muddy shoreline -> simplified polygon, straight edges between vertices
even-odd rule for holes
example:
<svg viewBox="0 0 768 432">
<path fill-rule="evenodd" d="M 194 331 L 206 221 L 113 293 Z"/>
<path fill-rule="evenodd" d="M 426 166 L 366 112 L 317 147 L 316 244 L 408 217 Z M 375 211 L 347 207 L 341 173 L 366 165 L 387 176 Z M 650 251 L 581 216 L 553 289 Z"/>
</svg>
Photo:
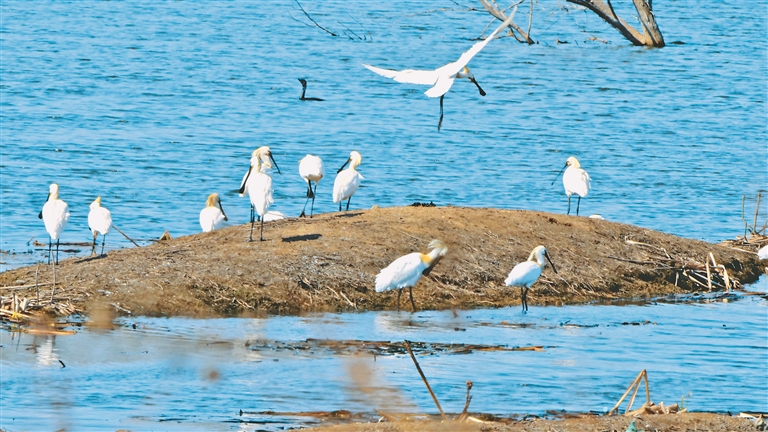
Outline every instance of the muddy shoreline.
<svg viewBox="0 0 768 432">
<path fill-rule="evenodd" d="M 519 289 L 506 287 L 503 281 L 514 265 L 526 259 L 535 245 L 545 245 L 560 273 L 555 274 L 548 266 L 528 294 L 529 306 L 574 304 L 629 298 L 650 298 L 670 294 L 712 290 L 737 289 L 758 279 L 764 269 L 753 253 L 609 221 L 541 212 L 457 207 L 395 207 L 317 215 L 311 219 L 287 219 L 265 224 L 264 241 L 247 242 L 250 224 L 166 240 L 146 247 L 112 250 L 105 256 L 62 259 L 56 270 L 56 291 L 53 304 L 41 308 L 63 314 L 90 311 L 107 305 L 119 314 L 159 316 L 258 316 L 266 314 L 298 314 L 317 311 L 395 310 L 396 292 L 376 293 L 373 289 L 375 275 L 395 259 L 413 251 L 425 252 L 430 239 L 437 238 L 448 244 L 449 254 L 413 290 L 417 309 L 464 309 L 520 305 Z M 32 309 L 52 294 L 53 271 L 47 264 L 10 270 L 0 274 L 0 292 L 4 298 L 14 293 Z M 411 309 L 405 294 L 401 307 Z"/>
</svg>

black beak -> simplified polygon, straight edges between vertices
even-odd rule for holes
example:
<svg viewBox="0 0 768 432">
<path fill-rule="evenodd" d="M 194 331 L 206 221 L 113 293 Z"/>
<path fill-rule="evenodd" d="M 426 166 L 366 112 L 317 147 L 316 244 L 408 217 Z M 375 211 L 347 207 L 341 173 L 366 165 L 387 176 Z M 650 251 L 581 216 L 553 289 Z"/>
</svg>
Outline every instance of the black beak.
<svg viewBox="0 0 768 432">
<path fill-rule="evenodd" d="M 269 156 L 269 157 L 272 162 L 277 170 L 280 175 L 281 173 L 281 172 L 272 155 L 270 151 Z"/>
<path fill-rule="evenodd" d="M 337 170 L 337 174 L 341 172 L 347 165 L 348 164 L 350 163 L 351 159 L 347 159 L 347 161 Z"/>
<path fill-rule="evenodd" d="M 424 276 L 428 276 L 432 270 L 442 258 L 441 256 L 437 256 L 433 262 L 431 263 L 429 267 L 424 270 L 423 269 L 422 275 Z"/>
<path fill-rule="evenodd" d="M 42 210 L 41 210 L 38 216 L 39 219 L 42 219 L 43 217 Z M 46 199 L 46 203 L 50 197 L 50 193 L 49 193 Z"/>
<path fill-rule="evenodd" d="M 559 173 L 557 175 L 553 180 L 551 184 L 552 185 L 553 185 L 555 181 L 563 172 L 567 167 L 568 166 L 567 163 L 566 163 Z"/>
<path fill-rule="evenodd" d="M 224 211 L 220 199 L 219 201 L 219 207 L 222 212 L 222 213 L 224 217 L 224 221 L 228 221 L 228 219 Z"/>
<path fill-rule="evenodd" d="M 248 179 L 252 170 L 252 166 L 249 166 L 249 170 L 246 176 L 243 181 L 239 190 L 239 193 L 242 194 L 244 193 L 247 182 Z"/>
<path fill-rule="evenodd" d="M 558 273 L 555 266 L 547 252 L 545 252 L 545 256 L 551 265 L 553 269 L 556 274 Z"/>
<path fill-rule="evenodd" d="M 476 85 L 478 89 L 481 96 L 486 96 L 486 92 L 482 89 L 478 82 L 476 81 L 474 77 L 470 77 L 469 80 Z"/>
</svg>

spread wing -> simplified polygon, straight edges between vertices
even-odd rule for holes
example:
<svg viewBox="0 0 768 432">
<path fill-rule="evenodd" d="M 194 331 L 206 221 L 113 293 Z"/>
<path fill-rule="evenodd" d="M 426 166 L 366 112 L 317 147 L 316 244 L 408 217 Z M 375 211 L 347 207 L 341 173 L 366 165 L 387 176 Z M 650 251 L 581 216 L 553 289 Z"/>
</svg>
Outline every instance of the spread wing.
<svg viewBox="0 0 768 432">
<path fill-rule="evenodd" d="M 463 69 L 475 55 L 481 51 L 490 41 L 496 37 L 498 33 L 508 26 L 512 21 L 518 8 L 516 6 L 515 8 L 508 18 L 492 33 L 485 39 L 475 44 L 467 51 L 461 55 L 459 59 L 440 68 L 436 71 L 441 74 L 454 75 Z"/>
<path fill-rule="evenodd" d="M 429 71 L 421 70 L 413 70 L 411 69 L 399 71 L 380 68 L 365 64 L 363 66 L 375 73 L 385 77 L 393 79 L 398 82 L 405 83 L 423 85 L 433 85 L 438 79 L 438 73 L 434 70 Z"/>
<path fill-rule="evenodd" d="M 443 95 L 449 91 L 453 84 L 455 80 L 455 75 L 441 75 L 438 79 L 434 86 L 424 93 L 429 97 L 439 97 Z"/>
</svg>

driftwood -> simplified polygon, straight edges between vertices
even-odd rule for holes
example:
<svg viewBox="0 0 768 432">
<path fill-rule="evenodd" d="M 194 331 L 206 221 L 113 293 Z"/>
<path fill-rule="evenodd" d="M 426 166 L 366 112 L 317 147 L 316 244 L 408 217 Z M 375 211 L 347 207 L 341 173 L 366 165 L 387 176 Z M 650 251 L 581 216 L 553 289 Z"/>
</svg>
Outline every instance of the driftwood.
<svg viewBox="0 0 768 432">
<path fill-rule="evenodd" d="M 535 43 L 530 37 L 532 22 L 533 5 L 531 5 L 529 16 L 529 23 L 527 32 L 523 30 L 513 21 L 508 25 L 512 30 L 512 34 L 518 41 L 528 43 L 529 45 Z M 503 22 L 508 19 L 503 10 L 496 5 L 495 0 L 480 0 L 480 2 L 486 10 L 497 19 Z M 525 0 L 519 0 L 511 5 L 510 8 L 514 7 L 516 11 L 517 6 Z M 514 34 L 516 30 L 517 34 Z"/>
<path fill-rule="evenodd" d="M 569 2 L 585 7 L 598 15 L 605 21 L 616 29 L 628 40 L 635 45 L 639 46 L 660 47 L 665 47 L 665 42 L 656 22 L 652 9 L 652 0 L 633 0 L 634 5 L 638 13 L 638 17 L 643 27 L 641 32 L 636 29 L 616 14 L 610 0 L 566 0 Z"/>
<path fill-rule="evenodd" d="M 665 407 L 664 403 L 654 404 L 651 400 L 647 372 L 644 368 L 637 376 L 627 389 L 616 404 L 606 415 L 611 415 L 617 412 L 621 404 L 630 392 L 635 389 L 628 403 L 624 413 L 625 416 L 635 416 L 641 414 L 670 414 L 687 411 L 684 409 L 680 409 L 678 403 Z M 638 409 L 630 411 L 640 387 L 640 385 L 643 380 L 645 381 L 646 402 Z"/>
</svg>

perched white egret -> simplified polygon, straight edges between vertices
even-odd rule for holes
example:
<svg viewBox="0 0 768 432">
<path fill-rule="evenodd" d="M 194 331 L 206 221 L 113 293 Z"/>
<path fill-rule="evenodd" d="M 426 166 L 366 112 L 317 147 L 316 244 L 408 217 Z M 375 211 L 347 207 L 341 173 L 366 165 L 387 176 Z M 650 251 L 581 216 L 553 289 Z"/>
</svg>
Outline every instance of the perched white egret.
<svg viewBox="0 0 768 432">
<path fill-rule="evenodd" d="M 434 70 L 416 70 L 410 69 L 398 71 L 380 68 L 365 64 L 362 65 L 375 73 L 398 82 L 421 85 L 432 85 L 425 93 L 430 98 L 440 97 L 440 116 L 437 129 L 440 130 L 443 118 L 443 102 L 444 96 L 451 88 L 456 78 L 466 78 L 477 86 L 481 96 L 486 96 L 485 92 L 480 86 L 466 65 L 477 54 L 499 33 L 510 24 L 517 10 L 516 6 L 510 16 L 492 33 L 485 39 L 476 43 L 457 60 Z"/>
<path fill-rule="evenodd" d="M 563 183 L 568 199 L 568 209 L 567 214 L 570 214 L 570 200 L 573 193 L 579 195 L 577 206 L 576 215 L 579 214 L 580 199 L 586 196 L 591 188 L 591 179 L 589 175 L 581 166 L 579 161 L 575 157 L 571 156 L 567 160 L 564 166 L 551 183 L 552 185 L 559 175 L 565 171 L 563 175 Z"/>
<path fill-rule="evenodd" d="M 523 311 L 527 311 L 527 294 L 528 290 L 537 280 L 546 264 L 544 258 L 548 260 L 552 266 L 553 270 L 557 273 L 555 266 L 551 260 L 544 246 L 537 246 L 531 253 L 527 261 L 517 264 L 512 270 L 505 281 L 506 286 L 516 286 L 521 288 L 521 298 Z"/>
<path fill-rule="evenodd" d="M 768 260 L 768 245 L 764 246 L 757 252 L 758 259 L 761 260 Z"/>
<path fill-rule="evenodd" d="M 360 183 L 364 178 L 356 169 L 362 161 L 362 157 L 358 151 L 352 151 L 348 159 L 337 172 L 337 175 L 334 182 L 333 197 L 334 203 L 339 203 L 339 211 L 341 211 L 342 206 L 341 202 L 347 198 L 346 210 L 349 210 L 349 206 L 352 196 L 360 186 Z M 343 168 L 349 164 L 349 168 L 345 169 Z"/>
<path fill-rule="evenodd" d="M 54 260 L 54 264 L 58 263 L 59 238 L 66 226 L 70 215 L 67 203 L 59 198 L 59 187 L 56 183 L 52 183 L 49 188 L 49 194 L 47 200 L 38 216 L 41 219 L 43 219 L 46 230 L 50 236 L 49 243 L 49 263 L 51 262 L 52 250 L 52 243 L 56 240 L 56 255 Z"/>
<path fill-rule="evenodd" d="M 299 161 L 299 172 L 301 176 L 307 183 L 308 188 L 306 196 L 307 196 L 304 207 L 299 217 L 305 217 L 305 212 L 306 206 L 310 198 L 312 199 L 310 218 L 313 216 L 313 209 L 317 186 L 319 182 L 324 176 L 324 168 L 323 163 L 320 157 L 308 154 Z M 315 188 L 313 192 L 312 185 L 313 180 L 315 183 Z"/>
<path fill-rule="evenodd" d="M 305 97 L 306 90 L 307 86 L 307 81 L 304 79 L 300 78 L 298 79 L 302 85 L 302 93 L 300 97 L 300 100 L 305 101 L 324 101 L 324 99 L 313 97 Z"/>
<path fill-rule="evenodd" d="M 219 193 L 213 193 L 208 196 L 206 203 L 206 207 L 200 211 L 199 219 L 203 232 L 210 232 L 214 230 L 222 228 L 228 219 L 223 209 L 220 198 Z"/>
<path fill-rule="evenodd" d="M 244 176 L 239 191 L 241 197 L 248 193 L 251 204 L 251 229 L 249 241 L 252 241 L 252 236 L 255 219 L 254 211 L 258 214 L 261 222 L 261 229 L 260 240 L 263 241 L 263 217 L 267 212 L 270 205 L 274 202 L 273 197 L 271 170 L 273 163 L 279 174 L 280 171 L 274 159 L 268 146 L 262 146 L 253 151 L 248 172 Z"/>
<path fill-rule="evenodd" d="M 413 310 L 415 311 L 416 309 L 412 294 L 412 288 L 419 280 L 423 276 L 427 276 L 435 266 L 446 254 L 448 250 L 447 246 L 442 241 L 435 239 L 430 242 L 428 247 L 432 250 L 427 254 L 416 252 L 405 255 L 397 259 L 379 273 L 376 277 L 376 283 L 375 288 L 376 292 L 383 292 L 398 289 L 397 309 L 399 310 L 400 298 L 403 288 L 408 287 Z"/>
<path fill-rule="evenodd" d="M 95 255 L 95 247 L 97 238 L 100 233 L 103 237 L 101 254 L 104 254 L 105 238 L 109 231 L 112 225 L 112 219 L 110 211 L 106 208 L 101 206 L 101 196 L 98 196 L 90 205 L 90 210 L 88 216 L 88 224 L 93 234 L 92 253 L 91 255 Z"/>
</svg>

